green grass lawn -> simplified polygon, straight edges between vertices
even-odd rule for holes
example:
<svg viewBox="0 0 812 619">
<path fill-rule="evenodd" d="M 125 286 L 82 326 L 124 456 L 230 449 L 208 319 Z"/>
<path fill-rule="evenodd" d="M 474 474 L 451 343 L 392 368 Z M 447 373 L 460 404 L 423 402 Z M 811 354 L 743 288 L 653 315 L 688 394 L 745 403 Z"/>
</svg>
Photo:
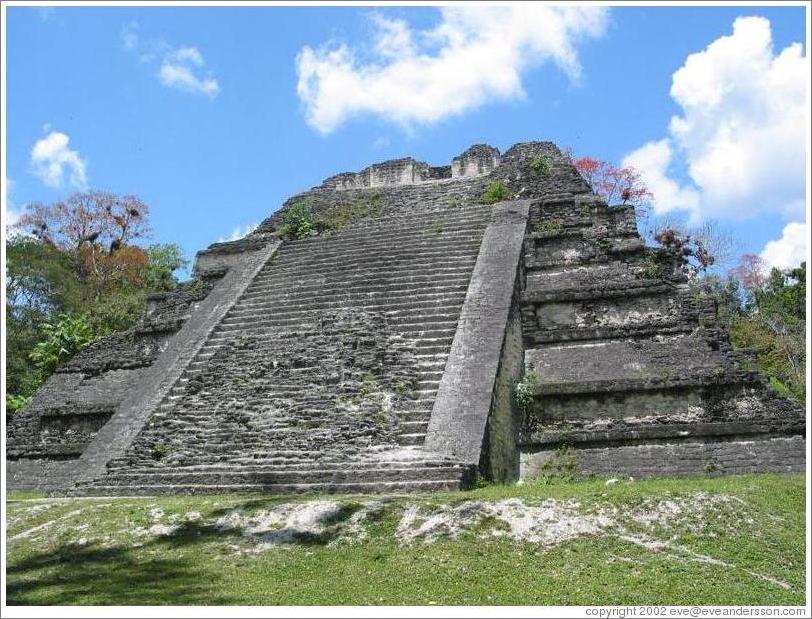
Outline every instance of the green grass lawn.
<svg viewBox="0 0 812 619">
<path fill-rule="evenodd" d="M 294 534 L 295 543 L 267 544 L 281 529 L 275 524 L 259 532 L 244 523 L 239 527 L 221 526 L 232 517 L 258 518 L 289 503 L 315 500 L 311 498 L 226 496 L 47 500 L 18 495 L 8 497 L 7 594 L 8 604 L 242 604 L 246 605 L 355 604 L 403 604 L 550 605 L 641 604 L 804 605 L 804 476 L 750 475 L 725 478 L 620 482 L 608 486 L 603 480 L 548 485 L 490 486 L 468 492 L 388 498 L 378 505 L 378 497 L 320 497 L 339 505 L 320 534 Z M 397 534 L 410 507 L 420 507 L 412 528 L 430 527 L 432 513 L 463 513 L 474 502 L 491 505 L 516 497 L 527 507 L 562 506 L 598 523 L 603 514 L 611 514 L 612 524 L 598 532 L 580 534 L 552 543 L 514 539 L 499 518 L 485 517 L 454 535 L 405 540 Z M 561 523 L 551 521 L 534 530 L 555 536 Z M 694 515 L 685 510 L 688 504 L 709 505 Z M 664 517 L 648 521 L 654 505 Z M 358 527 L 352 524 L 371 505 Z"/>
</svg>

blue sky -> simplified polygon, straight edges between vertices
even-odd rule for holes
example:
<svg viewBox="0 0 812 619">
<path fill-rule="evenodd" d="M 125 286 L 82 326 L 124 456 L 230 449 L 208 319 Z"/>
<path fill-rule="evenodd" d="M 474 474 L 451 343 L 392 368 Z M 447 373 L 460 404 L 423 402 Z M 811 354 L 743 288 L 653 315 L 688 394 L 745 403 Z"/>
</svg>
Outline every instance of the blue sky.
<svg viewBox="0 0 812 619">
<path fill-rule="evenodd" d="M 288 197 L 338 172 L 356 170 L 376 161 L 410 155 L 439 166 L 473 143 L 487 142 L 503 150 L 518 141 L 551 140 L 578 153 L 631 164 L 643 170 L 656 198 L 658 212 L 697 221 L 711 217 L 734 229 L 742 252 L 759 253 L 778 266 L 805 254 L 804 161 L 808 96 L 805 81 L 809 69 L 807 48 L 788 47 L 806 41 L 804 7 L 616 7 L 600 12 L 544 8 L 531 15 L 506 7 L 482 15 L 471 8 L 443 12 L 435 8 L 113 7 L 7 8 L 7 83 L 6 180 L 10 218 L 31 201 L 53 201 L 83 187 L 137 194 L 151 206 L 155 242 L 178 242 L 190 259 L 197 250 L 269 215 Z"/>
</svg>

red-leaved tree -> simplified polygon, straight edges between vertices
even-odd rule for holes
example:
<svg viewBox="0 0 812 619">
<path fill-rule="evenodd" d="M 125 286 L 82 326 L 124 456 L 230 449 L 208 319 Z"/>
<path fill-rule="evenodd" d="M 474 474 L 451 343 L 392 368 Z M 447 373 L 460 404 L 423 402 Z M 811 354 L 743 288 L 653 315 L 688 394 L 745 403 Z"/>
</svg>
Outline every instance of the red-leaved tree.
<svg viewBox="0 0 812 619">
<path fill-rule="evenodd" d="M 147 251 L 131 242 L 150 235 L 149 207 L 135 195 L 119 196 L 98 190 L 72 194 L 69 198 L 49 204 L 35 203 L 27 205 L 26 212 L 15 225 L 41 241 L 53 246 L 69 258 L 74 270 L 86 285 L 84 289 L 91 297 L 88 301 L 97 301 L 112 289 L 135 285 L 144 278 L 150 261 Z"/>
<path fill-rule="evenodd" d="M 642 210 L 645 205 L 653 200 L 653 195 L 643 181 L 638 171 L 631 166 L 617 167 L 606 161 L 591 157 L 582 157 L 574 160 L 568 153 L 574 166 L 595 193 L 605 199 L 609 205 L 620 203 L 633 206 L 638 210 Z"/>
<path fill-rule="evenodd" d="M 26 212 L 14 227 L 26 230 L 41 240 L 55 246 L 64 251 L 75 252 L 87 244 L 102 245 L 111 254 L 135 239 L 148 236 L 150 232 L 148 221 L 149 210 L 147 205 L 135 195 L 117 196 L 107 192 L 90 191 L 74 194 L 67 198 L 50 204 L 34 203 L 27 205 Z"/>
</svg>

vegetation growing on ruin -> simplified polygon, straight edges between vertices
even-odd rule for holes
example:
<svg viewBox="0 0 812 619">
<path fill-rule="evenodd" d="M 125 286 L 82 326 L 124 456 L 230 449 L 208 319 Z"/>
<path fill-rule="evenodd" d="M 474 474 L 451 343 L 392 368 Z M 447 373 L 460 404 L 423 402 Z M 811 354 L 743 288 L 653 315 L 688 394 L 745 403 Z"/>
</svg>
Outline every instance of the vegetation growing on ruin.
<svg viewBox="0 0 812 619">
<path fill-rule="evenodd" d="M 373 217 L 380 214 L 384 206 L 383 195 L 380 191 L 373 191 L 368 195 L 354 201 L 341 204 L 328 210 L 316 219 L 315 226 L 320 233 L 329 233 L 337 231 L 368 217 Z"/>
<path fill-rule="evenodd" d="M 39 370 L 45 375 L 49 375 L 59 366 L 88 345 L 95 339 L 88 317 L 84 314 L 73 315 L 61 314 L 53 321 L 44 323 L 42 327 L 43 338 L 34 348 L 30 354 L 31 359 Z"/>
<path fill-rule="evenodd" d="M 514 384 L 512 393 L 514 402 L 517 408 L 527 423 L 532 417 L 533 402 L 539 385 L 538 377 L 534 371 L 524 372 L 524 374 L 521 379 Z"/>
<path fill-rule="evenodd" d="M 509 191 L 504 181 L 498 180 L 491 183 L 481 197 L 483 203 L 490 205 L 506 200 L 509 196 Z"/>
<path fill-rule="evenodd" d="M 279 234 L 284 238 L 292 240 L 301 240 L 310 237 L 315 230 L 316 226 L 315 218 L 310 203 L 303 201 L 297 201 L 285 210 L 282 217 L 282 224 L 278 230 Z"/>
<path fill-rule="evenodd" d="M 539 233 L 551 234 L 560 232 L 563 228 L 563 221 L 558 218 L 548 218 L 534 225 L 534 232 Z"/>
<path fill-rule="evenodd" d="M 548 485 L 563 482 L 573 482 L 578 480 L 578 467 L 577 452 L 567 443 L 560 443 L 553 451 L 550 457 L 544 462 L 539 473 L 531 478 L 531 483 L 542 485 Z"/>
<path fill-rule="evenodd" d="M 549 176 L 552 171 L 552 158 L 548 155 L 538 155 L 531 160 L 530 167 L 533 172 L 536 176 L 545 177 Z"/>
<path fill-rule="evenodd" d="M 614 480 L 528 482 L 520 486 L 489 485 L 472 491 L 402 497 L 334 497 L 201 496 L 66 500 L 23 500 L 31 496 L 17 495 L 8 503 L 7 598 L 10 605 L 297 605 L 435 604 L 512 605 L 588 605 L 597 603 L 629 605 L 801 605 L 805 595 L 805 484 L 803 475 L 751 475 L 700 479 Z M 617 535 L 589 533 L 553 544 L 511 539 L 509 530 L 485 519 L 458 536 L 401 543 L 396 534 L 406 509 L 414 504 L 426 512 L 498 501 L 519 501 L 539 509 L 575 504 L 580 515 L 608 514 L 635 535 L 647 530 L 666 545 L 636 543 Z M 258 516 L 285 503 L 308 501 L 336 501 L 339 507 L 321 533 L 297 536 L 280 525 L 249 535 L 226 525 L 241 514 Z M 658 503 L 691 507 L 691 520 L 658 533 L 657 521 L 647 528 L 633 517 Z M 379 509 L 370 511 L 360 534 L 347 541 L 338 540 L 335 530 L 350 530 L 363 505 L 378 501 Z M 289 533 L 295 543 L 272 544 Z"/>
<path fill-rule="evenodd" d="M 596 195 L 600 196 L 611 206 L 619 203 L 641 208 L 648 204 L 654 197 L 644 182 L 639 172 L 631 166 L 616 166 L 604 160 L 587 156 L 574 159 L 568 151 L 565 154 Z"/>
<path fill-rule="evenodd" d="M 142 315 L 147 294 L 174 289 L 178 282 L 176 273 L 187 265 L 179 246 L 170 244 L 144 246 L 140 243 L 151 235 L 148 206 L 135 196 L 118 196 L 104 192 L 89 191 L 75 194 L 50 204 L 34 203 L 28 205 L 22 218 L 10 231 L 6 244 L 6 325 L 7 340 L 6 375 L 7 379 L 6 402 L 9 411 L 20 410 L 46 378 L 60 365 L 95 338 L 131 328 Z"/>
</svg>

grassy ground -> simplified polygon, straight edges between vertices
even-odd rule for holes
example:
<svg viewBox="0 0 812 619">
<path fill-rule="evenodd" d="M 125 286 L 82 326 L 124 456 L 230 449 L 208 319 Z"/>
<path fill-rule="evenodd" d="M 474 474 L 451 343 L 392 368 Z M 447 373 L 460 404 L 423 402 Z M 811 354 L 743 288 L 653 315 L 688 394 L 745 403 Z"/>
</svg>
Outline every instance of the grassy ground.
<svg viewBox="0 0 812 619">
<path fill-rule="evenodd" d="M 328 497 L 342 507 L 319 535 L 298 535 L 296 543 L 262 546 L 271 538 L 248 527 L 228 528 L 214 524 L 234 515 L 258 516 L 303 499 L 233 496 L 52 500 L 15 496 L 8 498 L 7 593 L 8 604 L 421 604 L 556 604 L 695 604 L 802 605 L 804 601 L 804 476 L 752 475 L 709 479 L 621 482 L 611 485 L 598 481 L 548 485 L 492 486 L 465 493 L 391 498 L 367 515 L 360 538 L 340 537 L 363 507 L 379 497 Z M 611 512 L 619 525 L 550 543 L 517 540 L 505 535 L 506 524 L 486 517 L 455 536 L 441 536 L 429 544 L 423 536 L 406 542 L 397 533 L 409 506 L 420 505 L 422 516 L 414 521 L 416 527 L 426 524 L 433 510 L 461 508 L 466 501 L 494 504 L 508 498 L 519 498 L 524 506 L 576 506 L 585 518 Z M 650 522 L 642 518 L 655 505 L 670 517 L 681 511 L 680 518 Z M 714 505 L 701 513 L 702 523 L 692 523 L 685 504 Z M 556 538 L 556 522 L 536 526 Z"/>
</svg>

